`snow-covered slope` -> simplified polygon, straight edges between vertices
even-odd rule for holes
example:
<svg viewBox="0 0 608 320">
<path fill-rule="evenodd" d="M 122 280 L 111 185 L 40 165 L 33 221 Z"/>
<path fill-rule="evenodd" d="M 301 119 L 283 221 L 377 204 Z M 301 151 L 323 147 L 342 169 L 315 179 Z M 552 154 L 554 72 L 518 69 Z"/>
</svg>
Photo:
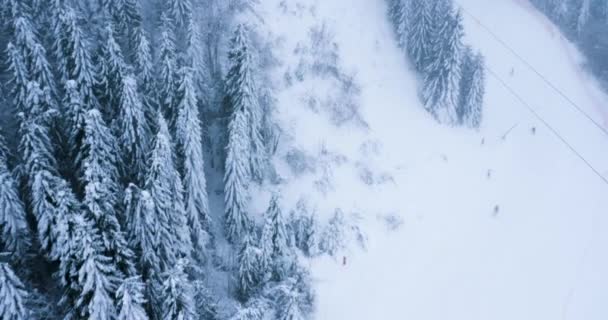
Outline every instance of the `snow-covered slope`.
<svg viewBox="0 0 608 320">
<path fill-rule="evenodd" d="M 283 132 L 276 159 L 286 206 L 294 207 L 297 202 L 327 220 L 339 208 L 367 234 L 367 248 L 361 249 L 353 243 L 337 258 L 319 258 L 311 261 L 318 297 L 316 319 L 495 319 L 608 319 L 608 199 L 608 187 L 569 147 L 527 110 L 498 80 L 488 74 L 484 121 L 479 132 L 440 126 L 424 111 L 416 96 L 417 81 L 395 41 L 386 17 L 386 3 L 381 0 L 267 0 L 260 3 L 259 16 L 280 60 L 273 72 L 278 94 L 276 117 Z M 608 137 L 487 32 L 487 27 L 599 123 L 606 123 L 608 101 L 589 77 L 581 72 L 579 55 L 565 39 L 524 0 L 458 0 L 465 10 L 466 41 L 484 54 L 489 69 L 502 79 L 601 174 L 608 177 Z M 314 64 L 316 60 L 336 62 L 337 69 L 326 70 Z"/>
</svg>

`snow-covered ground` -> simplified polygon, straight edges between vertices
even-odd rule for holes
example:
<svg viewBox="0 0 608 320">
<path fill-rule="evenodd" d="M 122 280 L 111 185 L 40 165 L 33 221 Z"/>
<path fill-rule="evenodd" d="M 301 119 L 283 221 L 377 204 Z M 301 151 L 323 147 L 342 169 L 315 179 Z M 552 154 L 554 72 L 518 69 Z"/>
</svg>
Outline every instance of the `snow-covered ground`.
<svg viewBox="0 0 608 320">
<path fill-rule="evenodd" d="M 417 320 L 474 319 L 594 320 L 608 319 L 608 185 L 599 177 L 492 76 L 488 74 L 484 121 L 480 131 L 439 126 L 423 109 L 416 96 L 417 82 L 402 52 L 397 47 L 385 14 L 387 5 L 381 0 L 268 0 L 260 3 L 259 15 L 281 61 L 273 72 L 278 91 L 277 118 L 284 132 L 275 163 L 284 182 L 283 201 L 290 207 L 299 201 L 326 220 L 338 209 L 357 222 L 367 234 L 366 250 L 352 243 L 341 257 L 310 260 L 318 294 L 316 319 L 413 319 Z M 608 99 L 580 68 L 581 58 L 568 42 L 524 0 L 457 0 L 470 15 L 465 15 L 466 41 L 484 54 L 488 67 L 500 77 L 595 168 L 608 178 L 608 137 L 576 110 L 496 40 L 470 16 L 475 16 L 600 124 L 608 119 Z M 337 77 L 306 72 L 311 57 L 325 56 L 327 47 L 340 69 Z M 336 121 L 345 111 L 335 106 L 346 101 L 358 106 L 359 113 L 346 122 Z M 334 36 L 311 44 L 311 29 Z M 284 159 L 298 158 L 297 171 Z"/>
</svg>

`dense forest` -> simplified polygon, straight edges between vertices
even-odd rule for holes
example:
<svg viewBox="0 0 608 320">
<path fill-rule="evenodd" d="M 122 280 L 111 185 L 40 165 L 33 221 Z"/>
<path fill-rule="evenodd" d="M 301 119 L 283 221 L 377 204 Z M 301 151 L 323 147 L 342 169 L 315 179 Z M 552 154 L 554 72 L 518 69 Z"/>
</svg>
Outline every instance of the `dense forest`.
<svg viewBox="0 0 608 320">
<path fill-rule="evenodd" d="M 301 319 L 310 313 L 313 299 L 307 270 L 298 264 L 298 254 L 311 254 L 316 246 L 313 220 L 288 217 L 280 210 L 280 194 L 275 194 L 261 218 L 248 211 L 248 186 L 266 180 L 273 137 L 270 128 L 268 100 L 256 83 L 265 76 L 258 66 L 254 32 L 235 18 L 253 7 L 248 1 L 183 0 L 165 1 L 110 0 L 106 1 L 34 0 L 2 0 L 2 12 L 2 138 L 0 148 L 0 319 L 113 319 L 130 320 L 153 319 L 260 319 L 274 314 L 279 319 Z M 224 205 L 209 206 L 207 171 L 223 176 Z"/>
<path fill-rule="evenodd" d="M 608 88 L 608 36 L 608 2 L 604 0 L 532 0 L 533 4 L 550 18 L 555 24 L 559 26 L 566 36 L 576 43 L 588 59 L 588 69 L 602 80 L 605 87 Z"/>
<path fill-rule="evenodd" d="M 272 88 L 267 85 L 266 66 L 273 56 L 254 26 L 255 0 L 0 0 L 0 82 L 0 319 L 111 319 L 128 320 L 277 319 L 294 320 L 310 318 L 315 307 L 310 272 L 301 261 L 325 253 L 333 256 L 344 244 L 344 217 L 340 210 L 323 226 L 310 213 L 299 213 L 298 208 L 283 208 L 280 188 L 275 187 L 263 213 L 251 210 L 251 189 L 264 184 L 277 185 L 272 160 L 280 135 L 273 118 L 274 102 Z M 404 57 L 422 79 L 419 94 L 428 112 L 442 124 L 480 127 L 484 92 L 484 65 L 482 56 L 463 43 L 462 17 L 450 0 L 391 0 L 389 16 Z"/>
<path fill-rule="evenodd" d="M 389 17 L 393 25 L 398 44 L 403 48 L 405 55 L 422 80 L 420 95 L 422 101 L 427 109 L 439 122 L 451 125 L 465 125 L 472 128 L 477 128 L 481 125 L 483 100 L 485 88 L 485 79 L 484 61 L 482 55 L 463 43 L 464 29 L 462 23 L 462 14 L 453 1 L 449 0 L 426 1 L 422 0 L 390 0 L 389 5 Z"/>
</svg>

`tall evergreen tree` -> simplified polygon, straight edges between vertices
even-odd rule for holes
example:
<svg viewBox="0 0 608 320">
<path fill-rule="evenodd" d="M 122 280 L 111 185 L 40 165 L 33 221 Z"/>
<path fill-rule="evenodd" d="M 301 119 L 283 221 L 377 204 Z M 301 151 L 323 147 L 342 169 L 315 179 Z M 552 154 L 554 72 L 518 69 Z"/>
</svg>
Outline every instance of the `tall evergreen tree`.
<svg viewBox="0 0 608 320">
<path fill-rule="evenodd" d="M 116 294 L 118 302 L 118 311 L 117 320 L 149 320 L 144 308 L 146 301 L 143 293 L 145 288 L 143 283 L 139 277 L 132 277 L 124 280 L 118 289 Z"/>
<path fill-rule="evenodd" d="M 240 250 L 238 256 L 238 281 L 239 295 L 241 300 L 245 301 L 250 297 L 252 292 L 261 280 L 262 270 L 260 270 L 260 250 L 252 243 L 251 235 L 247 233 L 243 237 Z"/>
<path fill-rule="evenodd" d="M 433 24 L 432 9 L 431 2 L 426 0 L 412 0 L 409 12 L 410 28 L 408 34 L 408 38 L 407 47 L 410 58 L 417 71 L 421 72 L 425 70 L 428 61 L 428 57 L 431 51 L 430 43 L 432 36 Z"/>
<path fill-rule="evenodd" d="M 113 296 L 118 283 L 117 271 L 110 258 L 102 254 L 103 248 L 102 240 L 92 221 L 88 221 L 82 214 L 75 214 L 70 217 L 71 231 L 67 231 L 66 237 L 61 258 L 60 276 L 64 284 L 68 289 L 62 300 L 69 308 L 67 319 L 88 319 L 111 320 L 115 318 L 115 302 Z"/>
<path fill-rule="evenodd" d="M 97 68 L 94 64 L 91 55 L 90 46 L 85 37 L 79 24 L 76 14 L 73 9 L 64 6 L 60 13 L 55 48 L 56 55 L 59 65 L 59 69 L 61 78 L 64 82 L 70 79 L 75 80 L 77 84 L 83 104 L 87 110 L 91 108 L 98 108 L 99 103 L 94 94 L 94 88 L 97 77 Z"/>
<path fill-rule="evenodd" d="M 192 9 L 192 5 L 191 0 L 175 0 L 169 1 L 170 5 L 169 9 L 171 13 L 171 17 L 175 22 L 179 26 L 186 26 L 189 22 L 189 20 L 193 18 L 191 17 Z"/>
<path fill-rule="evenodd" d="M 30 113 L 29 106 L 26 102 L 28 92 L 27 88 L 30 77 L 25 64 L 22 54 L 13 44 L 9 42 L 6 49 L 8 66 L 8 70 L 10 74 L 8 82 L 16 111 L 25 113 L 24 115 Z"/>
<path fill-rule="evenodd" d="M 134 57 L 133 59 L 137 78 L 140 89 L 142 101 L 145 110 L 144 111 L 149 123 L 153 123 L 155 117 L 154 113 L 158 106 L 158 93 L 156 89 L 156 85 L 154 75 L 152 56 L 150 50 L 150 43 L 143 27 L 138 27 L 135 31 L 136 45 Z"/>
<path fill-rule="evenodd" d="M 22 281 L 17 276 L 9 265 L 8 263 L 0 262 L 0 319 L 7 320 L 27 320 L 31 319 L 32 314 L 27 306 L 27 302 L 29 295 Z"/>
<path fill-rule="evenodd" d="M 84 187 L 84 196 L 83 203 L 91 220 L 99 230 L 103 246 L 102 249 L 104 254 L 112 258 L 113 263 L 120 271 L 131 276 L 135 271 L 132 262 L 133 254 L 128 247 L 119 222 L 119 198 L 120 194 L 118 164 L 118 153 L 116 140 L 104 123 L 100 112 L 93 108 L 85 115 L 85 132 L 83 146 L 78 157 L 81 163 L 80 174 L 81 183 Z"/>
<path fill-rule="evenodd" d="M 172 125 L 174 121 L 177 115 L 177 110 L 175 93 L 177 90 L 177 71 L 177 67 L 174 27 L 174 22 L 166 12 L 163 12 L 161 16 L 160 35 L 158 54 L 159 66 L 159 90 L 161 97 L 160 103 L 167 118 Z"/>
<path fill-rule="evenodd" d="M 432 60 L 426 69 L 424 88 L 422 92 L 422 97 L 426 107 L 440 122 L 448 124 L 456 124 L 458 120 L 458 105 L 459 83 L 461 75 L 460 65 L 463 44 L 462 43 L 463 31 L 461 15 L 459 11 L 455 16 L 449 16 L 448 20 L 441 29 L 438 29 L 434 43 Z"/>
<path fill-rule="evenodd" d="M 185 272 L 185 265 L 186 261 L 184 259 L 180 259 L 175 266 L 172 266 L 169 271 L 165 273 L 163 283 L 162 290 L 163 302 L 162 306 L 163 314 L 162 319 L 167 320 L 195 320 L 197 316 L 194 303 L 194 290 Z"/>
<path fill-rule="evenodd" d="M 105 36 L 105 44 L 101 47 L 101 52 L 99 60 L 100 71 L 99 74 L 99 81 L 97 81 L 97 96 L 108 119 L 113 119 L 117 113 L 117 107 L 120 102 L 120 97 L 122 89 L 123 80 L 125 76 L 126 66 L 121 49 L 114 36 L 114 29 L 111 23 L 105 27 L 104 38 Z"/>
<path fill-rule="evenodd" d="M 477 128 L 481 125 L 483 101 L 485 91 L 485 78 L 484 61 L 483 57 L 480 53 L 474 54 L 470 49 L 465 51 L 462 69 L 462 75 L 460 87 L 460 100 L 459 115 L 463 123 L 470 128 Z"/>
<path fill-rule="evenodd" d="M 205 230 L 210 230 L 210 221 L 208 205 L 208 198 L 206 190 L 206 182 L 204 168 L 204 159 L 202 141 L 202 130 L 199 115 L 197 101 L 192 79 L 193 75 L 193 69 L 185 67 L 181 73 L 181 79 L 179 87 L 179 94 L 180 98 L 178 106 L 179 112 L 176 129 L 176 133 L 181 163 L 185 193 L 185 207 L 193 243 L 197 246 L 197 250 L 202 250 L 204 247 Z"/>
<path fill-rule="evenodd" d="M 229 124 L 229 139 L 227 149 L 227 155 L 224 180 L 225 188 L 225 204 L 226 212 L 225 216 L 226 230 L 227 237 L 232 241 L 236 241 L 245 233 L 250 229 L 251 221 L 246 211 L 247 191 L 247 182 L 249 178 L 249 163 L 246 156 L 249 149 L 246 119 L 247 119 L 246 109 L 241 108 L 234 111 Z"/>
<path fill-rule="evenodd" d="M 397 40 L 398 45 L 402 48 L 406 48 L 409 34 L 410 2 L 412 0 L 390 0 L 389 7 L 389 17 L 393 26 Z"/>
<path fill-rule="evenodd" d="M 248 157 L 250 177 L 254 179 L 261 180 L 263 175 L 264 163 L 267 158 L 266 151 L 261 133 L 262 110 L 258 102 L 256 95 L 256 89 L 253 79 L 253 65 L 250 46 L 248 42 L 247 29 L 242 25 L 238 25 L 231 41 L 231 46 L 228 55 L 230 67 L 226 76 L 225 87 L 227 102 L 230 107 L 230 111 L 233 115 L 238 112 L 244 111 L 247 140 L 247 148 L 242 150 L 246 153 L 242 155 Z"/>
<path fill-rule="evenodd" d="M 55 96 L 55 83 L 50 64 L 47 59 L 47 53 L 41 42 L 31 21 L 27 15 L 23 15 L 16 18 L 13 23 L 15 32 L 14 36 L 15 40 L 15 46 L 22 49 L 21 54 L 31 81 L 36 81 L 43 90 L 47 90 L 51 96 Z"/>
<path fill-rule="evenodd" d="M 161 259 L 161 270 L 168 270 L 173 267 L 179 258 L 189 258 L 192 252 L 192 246 L 183 199 L 183 188 L 182 183 L 173 161 L 173 154 L 169 131 L 166 122 L 159 112 L 158 121 L 159 129 L 155 139 L 154 147 L 151 153 L 145 187 L 149 192 L 154 205 L 154 212 L 149 212 L 157 223 L 158 255 Z"/>
<path fill-rule="evenodd" d="M 136 80 L 132 76 L 128 75 L 123 79 L 122 92 L 120 98 L 120 115 L 118 119 L 119 142 L 122 147 L 125 180 L 139 184 L 143 183 L 144 177 L 146 170 L 146 156 L 148 151 L 150 130 L 149 124 L 145 114 L 144 106 L 138 93 Z"/>
<path fill-rule="evenodd" d="M 8 168 L 6 155 L 2 152 L 5 148 L 2 140 L 0 138 L 0 251 L 7 251 L 18 257 L 24 257 L 30 245 L 29 230 L 26 221 L 24 205 L 19 197 L 17 185 L 12 176 Z"/>
</svg>

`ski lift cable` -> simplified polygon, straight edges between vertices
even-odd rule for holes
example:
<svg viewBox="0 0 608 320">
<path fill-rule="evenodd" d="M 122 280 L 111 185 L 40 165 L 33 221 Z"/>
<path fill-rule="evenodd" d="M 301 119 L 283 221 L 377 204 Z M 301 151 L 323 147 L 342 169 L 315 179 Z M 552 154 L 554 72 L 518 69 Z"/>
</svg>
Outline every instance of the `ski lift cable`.
<svg viewBox="0 0 608 320">
<path fill-rule="evenodd" d="M 539 77 L 547 85 L 567 102 L 572 107 L 591 122 L 608 137 L 608 129 L 594 119 L 587 113 L 576 103 L 570 98 L 554 84 L 549 80 L 521 55 L 519 54 L 486 25 L 463 6 L 456 1 L 455 1 L 460 9 L 469 16 L 484 30 L 493 38 L 519 60 L 529 69 Z"/>
</svg>

